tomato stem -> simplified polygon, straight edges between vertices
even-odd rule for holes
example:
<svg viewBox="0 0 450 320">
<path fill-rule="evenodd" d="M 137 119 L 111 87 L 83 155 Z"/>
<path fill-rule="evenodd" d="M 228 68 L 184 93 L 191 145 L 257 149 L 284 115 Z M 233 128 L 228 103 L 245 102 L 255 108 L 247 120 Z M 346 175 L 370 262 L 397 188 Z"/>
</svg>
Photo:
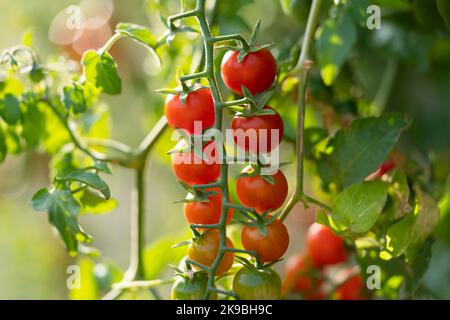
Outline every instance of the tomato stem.
<svg viewBox="0 0 450 320">
<path fill-rule="evenodd" d="M 280 216 L 280 220 L 284 220 L 292 210 L 295 205 L 300 201 L 301 201 L 304 195 L 304 143 L 303 139 L 304 135 L 304 125 L 306 101 L 306 95 L 308 75 L 312 62 L 308 59 L 309 55 L 310 47 L 313 41 L 314 34 L 317 26 L 319 13 L 322 0 L 313 0 L 309 14 L 305 33 L 303 37 L 299 59 L 295 68 L 297 74 L 298 82 L 299 97 L 297 113 L 296 153 L 296 184 L 294 192 Z"/>
</svg>

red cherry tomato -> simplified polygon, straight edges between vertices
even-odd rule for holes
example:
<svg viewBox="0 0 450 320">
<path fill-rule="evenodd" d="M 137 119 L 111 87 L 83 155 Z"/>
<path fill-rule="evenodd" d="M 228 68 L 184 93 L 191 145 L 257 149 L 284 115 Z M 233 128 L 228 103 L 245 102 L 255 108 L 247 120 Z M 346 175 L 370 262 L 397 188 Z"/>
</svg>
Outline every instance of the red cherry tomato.
<svg viewBox="0 0 450 320">
<path fill-rule="evenodd" d="M 209 266 L 213 264 L 219 250 L 220 238 L 219 232 L 215 229 L 211 229 L 204 232 L 197 241 L 191 244 L 188 249 L 188 257 L 192 260 L 206 266 Z M 220 275 L 226 272 L 232 267 L 234 259 L 234 252 L 226 252 L 223 257 L 216 271 L 216 275 Z M 226 238 L 226 247 L 233 248 L 233 244 L 229 238 Z"/>
<path fill-rule="evenodd" d="M 321 272 L 319 269 L 315 269 L 309 257 L 303 254 L 296 254 L 289 258 L 285 266 L 285 277 L 283 281 L 283 293 L 294 292 L 303 294 L 305 298 L 312 300 L 320 299 L 324 298 L 324 294 L 319 290 L 323 282 L 323 277 Z"/>
<path fill-rule="evenodd" d="M 366 298 L 363 292 L 363 281 L 362 276 L 358 274 L 350 278 L 337 289 L 335 293 L 337 300 L 365 300 Z"/>
<path fill-rule="evenodd" d="M 392 161 L 386 161 L 379 166 L 378 169 L 367 177 L 366 180 L 371 181 L 381 177 L 385 174 L 392 170 L 397 165 Z"/>
<path fill-rule="evenodd" d="M 182 103 L 179 95 L 169 95 L 166 100 L 165 107 L 165 114 L 170 126 L 174 128 L 186 129 L 190 134 L 194 133 L 194 122 L 196 121 L 201 122 L 201 131 L 194 134 L 200 134 L 206 129 L 213 126 L 215 121 L 215 112 L 213 99 L 209 88 L 201 88 L 188 93 L 184 106 Z"/>
<path fill-rule="evenodd" d="M 204 191 L 214 191 L 218 193 L 208 196 L 208 202 L 193 202 L 185 203 L 183 209 L 185 217 L 190 224 L 214 224 L 219 223 L 222 211 L 222 196 L 221 192 L 219 188 L 211 188 Z M 232 219 L 233 210 L 229 210 L 227 217 L 227 224 Z"/>
<path fill-rule="evenodd" d="M 342 238 L 334 234 L 332 230 L 325 226 L 314 222 L 309 228 L 307 232 L 306 239 L 307 252 L 313 263 L 316 267 L 341 263 L 345 261 L 347 257 Z"/>
<path fill-rule="evenodd" d="M 255 227 L 244 226 L 242 230 L 241 237 L 242 243 L 245 249 L 251 251 L 255 251 L 263 262 L 275 261 L 282 257 L 286 251 L 289 244 L 289 237 L 287 229 L 283 223 L 280 220 L 276 219 L 266 226 L 267 235 L 264 235 L 259 228 Z"/>
<path fill-rule="evenodd" d="M 237 180 L 237 195 L 241 203 L 246 206 L 255 209 L 257 212 L 262 213 L 268 210 L 272 211 L 278 209 L 283 203 L 287 197 L 288 189 L 287 181 L 282 171 L 278 170 L 275 174 L 272 175 L 274 181 L 273 185 L 259 176 L 249 176 L 239 177 Z M 249 166 L 242 171 L 244 172 L 248 172 L 253 169 Z"/>
<path fill-rule="evenodd" d="M 194 150 L 172 154 L 172 169 L 177 178 L 177 179 L 190 185 L 199 184 L 204 184 L 216 181 L 220 174 L 220 166 L 218 157 L 216 151 L 216 147 L 214 143 L 208 143 L 203 148 L 204 157 L 201 160 L 194 152 Z"/>
<path fill-rule="evenodd" d="M 221 73 L 223 80 L 229 89 L 238 94 L 242 94 L 242 86 L 246 86 L 252 94 L 257 94 L 262 92 L 269 88 L 275 79 L 277 70 L 276 62 L 269 50 L 264 49 L 248 53 L 239 64 L 238 59 L 239 51 L 228 51 L 223 58 L 221 68 Z"/>
<path fill-rule="evenodd" d="M 250 117 L 235 116 L 232 121 L 231 126 L 233 130 L 233 138 L 235 143 L 241 148 L 252 153 L 266 153 L 271 151 L 279 145 L 284 135 L 284 127 L 282 119 L 278 112 L 269 106 L 265 106 L 264 109 L 269 109 L 275 111 L 275 114 L 271 115 L 254 115 Z M 277 139 L 275 133 L 279 134 Z"/>
</svg>

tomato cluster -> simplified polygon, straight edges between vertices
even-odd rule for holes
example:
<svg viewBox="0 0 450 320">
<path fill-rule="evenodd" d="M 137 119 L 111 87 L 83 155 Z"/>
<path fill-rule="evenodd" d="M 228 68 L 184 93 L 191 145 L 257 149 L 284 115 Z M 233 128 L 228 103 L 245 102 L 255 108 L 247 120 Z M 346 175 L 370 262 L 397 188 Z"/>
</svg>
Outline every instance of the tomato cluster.
<svg viewBox="0 0 450 320">
<path fill-rule="evenodd" d="M 243 227 L 241 235 L 243 248 L 256 254 L 256 266 L 245 265 L 234 277 L 233 288 L 240 299 L 278 299 L 281 294 L 281 279 L 275 271 L 262 263 L 277 261 L 284 255 L 289 243 L 289 235 L 283 223 L 269 214 L 281 207 L 286 198 L 288 190 L 287 180 L 282 171 L 278 170 L 270 175 L 262 176 L 260 167 L 251 165 L 245 168 L 236 181 L 236 190 L 239 201 L 249 210 L 253 210 L 256 219 Z M 185 139 L 177 147 L 177 151 L 171 154 L 172 170 L 179 181 L 183 183 L 190 192 L 183 208 L 185 219 L 192 225 L 197 225 L 194 238 L 189 246 L 187 256 L 190 261 L 189 267 L 197 270 L 210 267 L 215 263 L 217 255 L 221 255 L 220 263 L 216 266 L 216 275 L 223 275 L 232 267 L 235 256 L 233 252 L 220 250 L 222 242 L 228 248 L 234 248 L 233 244 L 229 238 L 222 239 L 218 229 L 200 225 L 216 225 L 220 223 L 222 214 L 227 214 L 226 223 L 230 222 L 234 210 L 223 210 L 224 201 L 221 187 L 202 187 L 202 185 L 216 183 L 220 176 L 221 168 L 216 143 L 212 141 L 204 143 L 200 151 L 196 152 L 190 148 L 192 141 Z M 283 121 L 277 111 L 262 103 L 258 108 L 254 102 L 248 106 L 249 112 L 237 113 L 233 118 L 231 124 L 235 144 L 247 153 L 259 155 L 273 151 L 281 142 L 284 132 Z M 236 94 L 242 94 L 246 90 L 252 95 L 257 95 L 269 89 L 276 76 L 277 66 L 272 54 L 266 49 L 247 52 L 243 59 L 239 61 L 240 51 L 231 51 L 225 54 L 221 68 L 222 77 L 227 87 Z M 183 129 L 186 137 L 202 135 L 203 131 L 215 125 L 215 109 L 213 97 L 209 88 L 201 87 L 186 88 L 184 85 L 184 93 L 168 95 L 165 105 L 165 114 L 169 125 L 175 129 Z M 197 299 L 206 289 L 205 275 L 197 275 L 202 271 L 196 271 L 194 276 L 179 278 L 173 288 L 173 298 Z M 251 141 L 247 138 L 255 131 L 256 141 Z"/>
<path fill-rule="evenodd" d="M 363 281 L 360 274 L 354 274 L 350 268 L 345 267 L 335 274 L 333 279 L 326 279 L 326 268 L 344 264 L 347 260 L 347 253 L 345 248 L 343 239 L 337 235 L 329 228 L 323 225 L 313 223 L 309 228 L 306 235 L 306 253 L 299 253 L 290 257 L 285 266 L 285 277 L 283 281 L 283 291 L 285 295 L 292 293 L 301 294 L 306 300 L 320 300 L 324 299 L 328 296 L 340 300 L 360 300 L 366 298 L 363 287 Z M 328 287 L 336 287 L 330 292 L 325 292 L 324 288 L 328 281 Z"/>
</svg>

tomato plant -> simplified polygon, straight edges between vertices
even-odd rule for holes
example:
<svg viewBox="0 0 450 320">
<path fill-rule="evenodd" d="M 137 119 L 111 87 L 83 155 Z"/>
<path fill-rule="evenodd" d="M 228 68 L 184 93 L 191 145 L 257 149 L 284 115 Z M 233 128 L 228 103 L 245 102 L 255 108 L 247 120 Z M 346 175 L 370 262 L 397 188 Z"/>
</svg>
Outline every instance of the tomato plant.
<svg viewBox="0 0 450 320">
<path fill-rule="evenodd" d="M 206 273 L 199 271 L 201 272 L 195 272 L 191 275 L 179 275 L 177 279 L 172 287 L 171 294 L 171 300 L 201 300 L 205 294 L 208 280 L 208 277 Z M 215 298 L 214 296 L 211 296 L 211 300 Z"/>
<path fill-rule="evenodd" d="M 332 230 L 325 226 L 315 223 L 308 228 L 306 238 L 308 255 L 315 266 L 320 267 L 320 266 L 337 264 L 345 261 L 347 257 L 344 246 L 343 240 L 338 236 L 334 234 Z"/>
<path fill-rule="evenodd" d="M 187 94 L 185 98 L 185 102 L 183 103 L 179 95 L 168 95 L 165 105 L 165 113 L 168 123 L 171 127 L 186 130 L 193 135 L 194 131 L 194 125 L 196 121 L 201 129 L 199 133 L 203 130 L 213 126 L 215 117 L 214 103 L 209 89 L 205 88 L 201 88 Z"/>
<path fill-rule="evenodd" d="M 85 50 L 80 63 L 52 57 L 43 60 L 29 36 L 24 36 L 23 44 L 5 49 L 0 53 L 0 162 L 6 161 L 0 176 L 14 175 L 15 164 L 48 162 L 50 177 L 32 197 L 31 208 L 48 213 L 48 220 L 82 270 L 83 291 L 71 290 L 71 297 L 116 299 L 134 297 L 161 298 L 157 287 L 173 283 L 172 299 L 276 299 L 281 298 L 326 299 L 407 299 L 450 296 L 440 267 L 449 247 L 449 153 L 448 108 L 442 108 L 448 100 L 449 11 L 445 1 L 405 0 L 389 1 L 377 0 L 373 7 L 366 1 L 280 0 L 282 10 L 268 10 L 260 1 L 181 1 L 181 7 L 169 0 L 148 2 L 150 26 L 121 22 L 111 31 L 112 23 L 96 16 L 81 27 L 92 37 L 101 31 L 89 25 L 101 22 L 113 34 L 97 48 Z M 128 179 L 133 183 L 132 209 L 129 213 L 131 234 L 129 267 L 122 271 L 100 253 L 82 215 L 110 212 L 118 206 L 119 186 L 129 191 Z M 146 49 L 151 55 L 128 54 L 117 42 L 128 39 Z M 289 245 L 296 244 L 305 229 L 304 248 L 283 260 Z M 167 265 L 178 265 L 177 275 L 167 279 L 158 279 Z M 154 11 L 163 17 L 160 37 L 152 30 Z M 134 174 L 117 184 L 117 166 Z M 230 242 L 230 224 L 240 234 L 242 245 Z M 284 264 L 282 296 L 280 290 L 279 264 Z M 177 201 L 176 181 L 187 196 Z M 314 215 L 315 222 L 308 228 L 305 210 Z M 373 277 L 381 284 L 370 291 L 367 285 Z M 376 5 L 382 10 L 378 28 Z M 126 234 L 121 220 L 117 234 Z M 284 13 L 296 19 L 296 29 Z M 245 266 L 238 270 L 233 263 L 240 262 Z M 444 279 L 437 282 L 433 273 Z M 74 38 L 70 44 L 82 44 Z M 179 219 L 181 209 L 186 219 Z"/>
<path fill-rule="evenodd" d="M 219 223 L 222 210 L 222 196 L 218 188 L 205 189 L 205 191 L 211 193 L 207 198 L 200 201 L 195 201 L 194 199 L 184 204 L 183 209 L 184 214 L 187 221 L 191 224 L 215 224 Z M 229 209 L 226 222 L 229 223 L 231 219 L 233 214 L 233 210 Z"/>
<path fill-rule="evenodd" d="M 255 209 L 257 212 L 262 213 L 266 211 L 273 211 L 279 208 L 284 202 L 286 198 L 288 190 L 287 180 L 282 171 L 278 170 L 275 174 L 266 176 L 257 175 L 253 167 L 250 166 L 243 169 L 243 175 L 237 178 L 236 187 L 237 195 L 242 204 Z"/>
<path fill-rule="evenodd" d="M 274 300 L 280 298 L 281 290 L 281 280 L 276 271 L 271 268 L 265 268 L 259 269 L 253 268 L 243 267 L 235 274 L 233 281 L 233 289 L 240 299 L 245 300 Z"/>
<path fill-rule="evenodd" d="M 287 229 L 282 222 L 277 219 L 273 219 L 270 223 L 261 227 L 245 226 L 243 227 L 241 237 L 244 248 L 250 251 L 255 251 L 262 262 L 268 262 L 280 259 L 286 251 L 289 244 L 289 237 Z"/>
<path fill-rule="evenodd" d="M 255 115 L 247 117 L 244 117 L 240 115 L 233 117 L 231 127 L 233 130 L 235 143 L 244 150 L 254 153 L 263 153 L 270 152 L 279 145 L 283 137 L 284 129 L 282 118 L 274 109 L 266 105 L 262 110 L 270 110 L 274 112 L 274 114 L 260 115 Z M 247 138 L 252 136 L 253 132 L 255 133 L 256 139 Z M 272 137 L 275 131 L 279 138 Z M 244 136 L 244 142 L 240 137 Z"/>
<path fill-rule="evenodd" d="M 228 88 L 234 92 L 242 95 L 242 86 L 246 87 L 252 94 L 258 94 L 268 89 L 275 79 L 277 69 L 275 60 L 269 50 L 265 49 L 261 49 L 261 50 L 250 52 L 240 61 L 240 51 L 228 51 L 224 56 L 221 67 L 221 74 L 224 81 Z"/>
<path fill-rule="evenodd" d="M 208 230 L 201 234 L 198 239 L 195 239 L 188 249 L 188 256 L 191 260 L 196 262 L 204 266 L 209 266 L 214 263 L 215 260 L 218 255 L 219 251 L 220 244 L 219 233 L 217 230 Z M 230 269 L 233 263 L 234 255 L 232 252 L 227 252 L 220 260 L 216 272 L 217 275 L 223 274 Z M 229 238 L 226 238 L 225 244 L 227 248 L 233 248 L 233 244 Z"/>
</svg>

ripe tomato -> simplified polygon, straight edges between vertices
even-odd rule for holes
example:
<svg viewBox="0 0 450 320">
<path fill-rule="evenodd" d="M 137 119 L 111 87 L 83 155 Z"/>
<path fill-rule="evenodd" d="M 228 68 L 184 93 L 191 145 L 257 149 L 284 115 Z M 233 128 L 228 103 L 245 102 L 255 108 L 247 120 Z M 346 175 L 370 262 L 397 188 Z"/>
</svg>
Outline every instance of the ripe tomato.
<svg viewBox="0 0 450 320">
<path fill-rule="evenodd" d="M 239 64 L 238 59 L 239 51 L 228 51 L 223 58 L 221 68 L 221 73 L 223 80 L 229 89 L 238 94 L 242 94 L 242 85 L 249 89 L 252 94 L 258 94 L 268 89 L 275 79 L 277 70 L 276 62 L 269 50 L 265 49 L 264 49 L 248 53 L 243 60 Z"/>
<path fill-rule="evenodd" d="M 210 183 L 218 179 L 220 172 L 220 166 L 214 143 L 209 143 L 203 147 L 204 155 L 204 159 L 201 159 L 195 154 L 193 150 L 172 154 L 172 169 L 177 179 L 190 185 Z"/>
<path fill-rule="evenodd" d="M 324 297 L 319 288 L 323 281 L 323 277 L 321 271 L 317 269 L 315 269 L 309 257 L 303 254 L 297 254 L 288 258 L 285 268 L 285 277 L 283 281 L 283 292 L 286 293 L 290 292 L 301 293 L 308 299 L 319 299 Z"/>
<path fill-rule="evenodd" d="M 335 295 L 338 300 L 365 300 L 366 298 L 363 292 L 363 280 L 361 275 L 357 274 L 346 281 L 336 290 Z"/>
<path fill-rule="evenodd" d="M 267 262 L 277 260 L 283 256 L 286 251 L 289 244 L 289 235 L 286 227 L 280 220 L 276 219 L 265 227 L 268 235 L 264 235 L 259 228 L 255 227 L 244 226 L 242 230 L 241 237 L 242 243 L 245 249 L 251 251 L 255 251 L 258 255 L 262 262 Z"/>
<path fill-rule="evenodd" d="M 218 193 L 208 196 L 208 202 L 193 202 L 185 203 L 183 209 L 185 217 L 190 224 L 214 224 L 219 223 L 222 211 L 222 196 L 221 192 L 219 188 L 209 188 L 204 191 L 214 191 Z M 232 219 L 233 210 L 228 210 L 227 223 Z"/>
<path fill-rule="evenodd" d="M 321 266 L 337 264 L 345 261 L 347 256 L 344 246 L 342 238 L 333 233 L 331 229 L 323 225 L 314 222 L 309 228 L 307 232 L 306 239 L 307 252 L 313 263 L 316 267 L 321 267 Z"/>
<path fill-rule="evenodd" d="M 169 124 L 171 127 L 184 129 L 193 135 L 194 131 L 194 122 L 197 121 L 201 122 L 201 131 L 194 134 L 201 134 L 203 130 L 213 126 L 215 121 L 215 112 L 213 99 L 209 88 L 201 88 L 188 93 L 184 106 L 182 103 L 179 95 L 169 95 L 166 100 L 165 105 L 165 114 Z"/>
<path fill-rule="evenodd" d="M 281 279 L 277 272 L 271 268 L 257 269 L 250 269 L 243 266 L 236 274 L 233 280 L 233 290 L 241 300 L 272 300 L 279 299 L 281 294 Z"/>
<path fill-rule="evenodd" d="M 207 288 L 208 276 L 206 272 L 199 271 L 201 272 L 194 272 L 191 278 L 186 275 L 178 277 L 172 287 L 171 294 L 171 300 L 201 300 L 204 296 Z M 211 301 L 217 299 L 217 295 L 214 291 L 210 296 Z"/>
<path fill-rule="evenodd" d="M 204 232 L 196 242 L 192 243 L 189 247 L 188 252 L 188 256 L 190 259 L 206 266 L 210 266 L 214 261 L 217 255 L 219 249 L 220 241 L 220 236 L 218 230 L 214 229 L 211 229 Z M 216 271 L 216 275 L 220 275 L 226 272 L 232 267 L 234 259 L 234 253 L 230 252 L 226 252 L 223 257 L 220 264 Z M 229 238 L 226 238 L 226 246 L 233 249 L 233 244 Z"/>
<path fill-rule="evenodd" d="M 257 212 L 262 213 L 267 210 L 273 211 L 279 208 L 283 203 L 287 197 L 288 189 L 287 181 L 282 171 L 279 170 L 272 176 L 274 181 L 273 185 L 265 180 L 260 176 L 246 176 L 238 178 L 236 188 L 237 195 L 241 203 L 247 207 L 254 208 Z M 250 172 L 253 168 L 250 166 L 244 168 L 243 172 Z"/>
<path fill-rule="evenodd" d="M 266 153 L 271 151 L 279 145 L 284 135 L 284 127 L 282 119 L 278 112 L 269 106 L 265 106 L 264 109 L 269 109 L 275 111 L 275 114 L 271 115 L 254 115 L 249 117 L 237 116 L 233 117 L 231 125 L 233 132 L 233 137 L 234 141 L 240 148 L 253 153 Z M 278 132 L 278 138 L 274 135 Z"/>
<path fill-rule="evenodd" d="M 378 169 L 367 177 L 366 180 L 371 181 L 381 177 L 385 174 L 392 170 L 396 165 L 393 161 L 386 161 L 379 166 Z"/>
</svg>

